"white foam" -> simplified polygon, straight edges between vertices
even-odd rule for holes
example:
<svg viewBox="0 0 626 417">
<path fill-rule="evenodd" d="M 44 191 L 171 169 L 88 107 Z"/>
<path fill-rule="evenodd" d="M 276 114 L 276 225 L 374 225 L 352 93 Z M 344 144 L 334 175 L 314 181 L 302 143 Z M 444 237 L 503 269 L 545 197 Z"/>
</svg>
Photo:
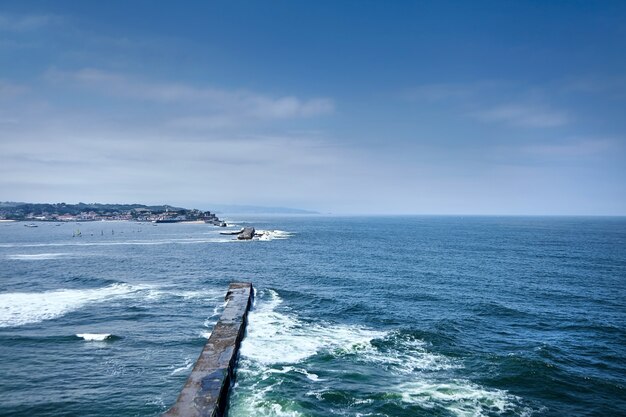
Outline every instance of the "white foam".
<svg viewBox="0 0 626 417">
<path fill-rule="evenodd" d="M 170 239 L 148 240 L 133 240 L 109 242 L 93 242 L 89 241 L 54 243 L 42 243 L 26 244 L 8 243 L 0 244 L 0 248 L 13 248 L 54 247 L 71 247 L 82 246 L 94 247 L 107 246 L 136 246 L 149 245 L 147 246 L 158 245 L 187 244 L 225 243 L 233 240 L 220 237 L 215 237 L 213 238 L 190 238 Z"/>
<path fill-rule="evenodd" d="M 241 345 L 241 358 L 239 370 L 246 385 L 235 390 L 230 414 L 234 416 L 300 416 L 302 410 L 294 403 L 275 400 L 270 392 L 279 388 L 285 378 L 281 374 L 298 373 L 305 375 L 311 384 L 307 394 L 325 402 L 324 393 L 341 381 L 333 381 L 334 376 L 323 379 L 307 369 L 306 359 L 325 351 L 340 361 L 348 360 L 382 369 L 386 377 L 371 387 L 373 396 L 366 394 L 361 398 L 354 397 L 351 404 L 358 405 L 381 401 L 380 394 L 384 395 L 387 401 L 394 403 L 416 404 L 426 409 L 440 407 L 459 417 L 478 417 L 499 414 L 531 415 L 533 410 L 522 405 L 521 399 L 503 390 L 487 388 L 456 376 L 455 369 L 464 367 L 460 361 L 428 351 L 426 342 L 395 332 L 381 332 L 361 327 L 324 323 L 306 323 L 291 312 L 280 309 L 282 301 L 276 292 L 268 289 L 258 300 L 248 316 L 249 322 L 246 336 Z M 380 346 L 371 343 L 375 339 L 384 339 Z"/>
<path fill-rule="evenodd" d="M 273 390 L 273 386 L 269 386 L 261 387 L 255 386 L 251 392 L 249 397 L 242 401 L 230 401 L 229 414 L 234 417 L 238 416 L 245 417 L 301 417 L 303 414 L 296 410 L 288 409 L 289 404 L 280 404 L 276 402 L 269 401 L 267 395 Z M 236 397 L 237 393 L 237 384 L 233 391 Z"/>
<path fill-rule="evenodd" d="M 324 381 L 324 379 L 320 379 L 318 375 L 314 373 L 309 372 L 303 368 L 292 366 L 284 366 L 279 369 L 269 367 L 263 370 L 263 375 L 260 379 L 266 379 L 272 374 L 285 374 L 291 372 L 299 373 L 306 376 L 309 380 L 318 382 L 319 381 Z"/>
<path fill-rule="evenodd" d="M 172 376 L 188 370 L 191 368 L 194 362 L 191 358 L 187 357 L 183 366 L 174 369 L 170 374 Z"/>
<path fill-rule="evenodd" d="M 259 386 L 263 381 L 267 381 L 271 375 L 295 372 L 304 375 L 313 385 L 325 380 L 297 364 L 318 353 L 327 352 L 334 354 L 358 350 L 374 339 L 383 337 L 385 333 L 352 326 L 310 323 L 305 323 L 292 313 L 276 311 L 283 301 L 275 291 L 268 290 L 269 299 L 258 300 L 248 316 L 247 334 L 242 342 L 240 353 L 241 357 L 238 372 L 256 382 L 242 390 L 235 389 L 229 416 L 256 416 L 297 417 L 302 415 L 295 403 L 283 401 L 279 404 L 267 395 L 282 383 L 280 379 L 268 385 Z"/>
<path fill-rule="evenodd" d="M 459 368 L 463 367 L 461 363 L 454 361 L 450 358 L 427 351 L 427 343 L 421 340 L 415 339 L 400 339 L 391 333 L 388 337 L 393 338 L 394 342 L 393 348 L 382 351 L 370 345 L 365 347 L 358 353 L 357 360 L 367 362 L 372 362 L 395 374 L 402 375 L 410 374 L 419 371 L 438 371 Z"/>
<path fill-rule="evenodd" d="M 318 382 L 319 381 L 323 381 L 323 379 L 320 379 L 318 375 L 313 373 L 308 372 L 305 370 L 304 369 L 304 373 L 308 379 Z"/>
<path fill-rule="evenodd" d="M 255 234 L 260 234 L 259 240 L 267 241 L 276 240 L 282 240 L 287 239 L 293 236 L 293 233 L 285 231 L 277 230 L 257 230 Z"/>
<path fill-rule="evenodd" d="M 227 301 L 222 302 L 224 303 L 214 306 L 212 314 L 206 318 L 203 324 L 205 330 L 200 332 L 200 337 L 208 339 L 212 335 L 212 330 L 217 322 L 221 312 L 227 304 Z"/>
<path fill-rule="evenodd" d="M 27 261 L 46 260 L 50 260 L 62 258 L 66 257 L 70 257 L 73 255 L 69 253 L 42 253 L 38 254 L 21 254 L 7 255 L 7 258 L 11 260 L 23 260 Z"/>
<path fill-rule="evenodd" d="M 436 406 L 442 406 L 459 417 L 480 417 L 495 414 L 500 414 L 510 411 L 518 411 L 519 398 L 510 394 L 503 390 L 487 389 L 469 381 L 460 379 L 454 379 L 445 381 L 436 381 L 425 379 L 416 379 L 396 386 L 403 403 L 417 404 L 425 408 L 432 408 Z M 522 412 L 529 412 L 523 408 Z"/>
<path fill-rule="evenodd" d="M 98 303 L 113 298 L 135 293 L 147 287 L 144 286 L 134 286 L 127 284 L 114 284 L 106 287 L 93 289 L 63 289 L 36 293 L 20 292 L 0 294 L 0 327 L 18 326 L 31 323 L 35 323 L 56 318 L 73 311 L 77 310 L 90 303 Z"/>
<path fill-rule="evenodd" d="M 105 333 L 100 334 L 92 333 L 83 333 L 81 334 L 76 334 L 76 336 L 85 340 L 86 341 L 103 341 L 111 337 L 111 334 Z"/>
<path fill-rule="evenodd" d="M 267 365 L 281 363 L 297 363 L 322 351 L 349 350 L 367 344 L 373 339 L 384 337 L 386 333 L 365 329 L 357 326 L 335 325 L 323 325 L 315 323 L 304 323 L 294 315 L 276 311 L 282 301 L 276 292 L 269 290 L 270 300 L 262 302 L 250 312 L 248 317 L 249 323 L 246 337 L 242 343 L 240 352 L 242 356 L 260 364 Z"/>
<path fill-rule="evenodd" d="M 146 298 L 150 300 L 158 300 L 165 296 L 179 297 L 186 300 L 195 299 L 206 299 L 211 300 L 223 296 L 222 292 L 217 292 L 219 291 L 209 289 L 193 290 L 179 290 L 175 288 L 150 288 L 146 294 Z"/>
</svg>

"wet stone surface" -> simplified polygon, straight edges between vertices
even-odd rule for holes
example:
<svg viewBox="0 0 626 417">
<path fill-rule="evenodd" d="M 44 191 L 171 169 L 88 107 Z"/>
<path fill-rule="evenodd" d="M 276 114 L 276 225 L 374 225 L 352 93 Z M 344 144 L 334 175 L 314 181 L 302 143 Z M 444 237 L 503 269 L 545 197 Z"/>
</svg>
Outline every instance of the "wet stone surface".
<svg viewBox="0 0 626 417">
<path fill-rule="evenodd" d="M 233 378 L 239 346 L 245 332 L 247 314 L 252 302 L 253 290 L 251 283 L 231 283 L 226 296 L 227 303 L 219 320 L 215 326 L 198 359 L 176 402 L 163 416 L 168 417 L 214 417 L 222 415 L 226 405 L 231 379 Z"/>
</svg>

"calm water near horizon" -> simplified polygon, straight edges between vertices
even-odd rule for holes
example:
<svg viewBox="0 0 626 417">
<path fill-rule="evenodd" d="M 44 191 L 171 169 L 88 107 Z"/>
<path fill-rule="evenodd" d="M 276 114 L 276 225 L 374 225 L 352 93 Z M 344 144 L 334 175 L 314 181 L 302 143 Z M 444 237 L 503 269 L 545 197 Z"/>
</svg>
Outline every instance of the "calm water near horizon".
<svg viewBox="0 0 626 417">
<path fill-rule="evenodd" d="M 262 416 L 626 416 L 626 218 L 560 217 L 242 217 L 230 219 L 239 227 L 248 221 L 258 229 L 279 230 L 267 241 L 239 242 L 218 234 L 222 229 L 200 224 L 139 224 L 131 222 L 39 223 L 36 229 L 21 224 L 0 222 L 0 416 L 158 416 L 174 402 L 222 309 L 225 291 L 230 281 L 252 281 L 257 291 L 230 401 L 229 417 Z M 81 237 L 71 237 L 80 228 Z"/>
</svg>

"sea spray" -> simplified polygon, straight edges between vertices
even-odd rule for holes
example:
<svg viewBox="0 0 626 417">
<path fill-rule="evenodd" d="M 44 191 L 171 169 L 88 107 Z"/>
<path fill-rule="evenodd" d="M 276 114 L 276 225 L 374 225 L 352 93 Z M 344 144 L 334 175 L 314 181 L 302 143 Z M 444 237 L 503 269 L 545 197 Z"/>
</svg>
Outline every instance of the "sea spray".
<svg viewBox="0 0 626 417">
<path fill-rule="evenodd" d="M 459 417 L 498 415 L 510 411 L 517 415 L 532 411 L 521 404 L 521 399 L 502 390 L 486 388 L 455 375 L 454 371 L 463 367 L 462 362 L 428 351 L 428 343 L 397 331 L 377 331 L 363 327 L 331 323 L 307 322 L 282 307 L 283 301 L 275 290 L 261 291 L 249 316 L 248 333 L 242 344 L 239 370 L 240 378 L 232 397 L 230 416 L 290 416 L 307 415 L 307 400 L 321 402 L 325 408 L 338 415 L 356 415 L 359 408 L 366 409 L 376 402 L 408 410 L 415 404 L 428 409 L 440 409 Z M 367 383 L 369 394 L 353 392 L 346 383 L 356 377 L 361 385 Z M 373 365 L 380 371 L 358 377 L 360 369 L 369 369 Z M 287 400 L 291 395 L 301 399 L 297 402 Z"/>
</svg>

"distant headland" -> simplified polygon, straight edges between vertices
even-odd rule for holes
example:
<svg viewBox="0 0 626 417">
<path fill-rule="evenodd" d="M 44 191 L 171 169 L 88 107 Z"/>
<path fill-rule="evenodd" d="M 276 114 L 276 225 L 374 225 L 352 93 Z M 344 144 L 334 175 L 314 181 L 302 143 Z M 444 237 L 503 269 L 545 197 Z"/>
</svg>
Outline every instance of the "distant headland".
<svg viewBox="0 0 626 417">
<path fill-rule="evenodd" d="M 56 203 L 52 204 L 44 203 L 0 202 L 0 220 L 31 221 L 53 221 L 57 222 L 119 220 L 162 223 L 193 222 L 202 222 L 212 224 L 217 226 L 226 227 L 226 223 L 221 220 L 213 212 L 194 209 L 189 209 L 165 205 L 150 206 L 138 204 L 120 204 L 80 203 L 76 204 Z"/>
</svg>

